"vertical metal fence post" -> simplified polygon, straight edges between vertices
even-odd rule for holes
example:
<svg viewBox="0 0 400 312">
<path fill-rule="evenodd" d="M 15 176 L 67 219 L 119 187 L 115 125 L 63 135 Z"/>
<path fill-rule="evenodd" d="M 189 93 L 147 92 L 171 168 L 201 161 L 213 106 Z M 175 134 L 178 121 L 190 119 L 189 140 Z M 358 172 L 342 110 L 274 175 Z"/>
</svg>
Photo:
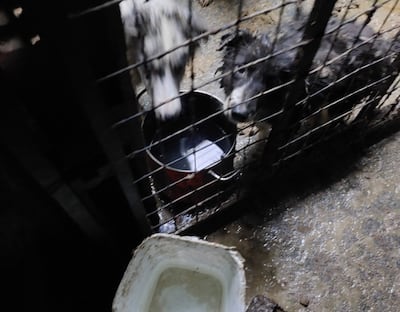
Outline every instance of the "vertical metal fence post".
<svg viewBox="0 0 400 312">
<path fill-rule="evenodd" d="M 295 60 L 297 71 L 295 77 L 295 81 L 292 86 L 283 106 L 283 114 L 277 118 L 272 129 L 268 142 L 264 151 L 263 159 L 264 169 L 268 169 L 268 177 L 272 174 L 274 170 L 273 163 L 281 158 L 278 148 L 289 135 L 289 126 L 293 118 L 294 111 L 294 107 L 305 85 L 305 80 L 312 65 L 313 60 L 318 50 L 327 25 L 332 13 L 336 0 L 315 0 L 312 10 L 310 14 L 301 40 L 307 44 L 298 48 Z"/>
</svg>

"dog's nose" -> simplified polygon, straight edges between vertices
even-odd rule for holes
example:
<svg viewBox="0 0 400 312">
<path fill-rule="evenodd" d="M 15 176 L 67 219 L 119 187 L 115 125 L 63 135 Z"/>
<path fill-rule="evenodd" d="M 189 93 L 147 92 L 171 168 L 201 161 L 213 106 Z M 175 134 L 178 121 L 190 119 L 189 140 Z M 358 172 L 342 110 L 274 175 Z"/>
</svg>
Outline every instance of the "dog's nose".
<svg viewBox="0 0 400 312">
<path fill-rule="evenodd" d="M 248 117 L 246 113 L 236 111 L 232 111 L 231 115 L 234 120 L 238 122 L 242 122 L 246 121 Z"/>
</svg>

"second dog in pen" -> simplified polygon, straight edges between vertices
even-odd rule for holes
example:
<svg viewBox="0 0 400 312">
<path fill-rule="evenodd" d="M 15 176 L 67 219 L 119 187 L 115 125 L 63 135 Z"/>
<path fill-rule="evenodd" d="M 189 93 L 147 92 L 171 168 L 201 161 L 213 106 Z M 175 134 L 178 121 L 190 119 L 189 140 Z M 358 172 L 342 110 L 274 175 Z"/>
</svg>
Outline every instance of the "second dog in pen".
<svg viewBox="0 0 400 312">
<path fill-rule="evenodd" d="M 297 49 L 291 48 L 301 41 L 304 28 L 302 24 L 297 26 L 292 23 L 285 28 L 284 26 L 276 39 L 272 38 L 267 34 L 255 35 L 243 30 L 222 36 L 221 48 L 224 52 L 222 66 L 218 69 L 222 73 L 234 72 L 223 77 L 221 83 L 227 97 L 224 105 L 225 113 L 233 122 L 244 122 L 260 120 L 280 111 L 291 86 L 289 82 L 295 78 L 296 70 L 295 58 Z M 387 52 L 387 45 L 381 40 L 372 39 L 374 34 L 370 27 L 355 23 L 351 23 L 339 28 L 337 37 L 334 33 L 324 36 L 314 60 L 311 73 L 306 77 L 300 97 L 303 101 L 296 111 L 296 119 L 299 120 L 318 111 L 324 112 L 318 115 L 325 120 L 317 121 L 322 124 L 328 118 L 332 118 L 352 110 L 353 106 L 359 103 L 371 93 L 371 88 L 362 89 L 369 83 L 376 81 L 385 76 L 390 70 L 390 59 L 385 59 L 375 62 L 380 56 Z M 336 26 L 333 21 L 327 29 Z M 350 76 L 345 79 L 336 81 L 346 75 Z M 339 102 L 334 105 L 329 105 L 335 101 Z"/>
</svg>

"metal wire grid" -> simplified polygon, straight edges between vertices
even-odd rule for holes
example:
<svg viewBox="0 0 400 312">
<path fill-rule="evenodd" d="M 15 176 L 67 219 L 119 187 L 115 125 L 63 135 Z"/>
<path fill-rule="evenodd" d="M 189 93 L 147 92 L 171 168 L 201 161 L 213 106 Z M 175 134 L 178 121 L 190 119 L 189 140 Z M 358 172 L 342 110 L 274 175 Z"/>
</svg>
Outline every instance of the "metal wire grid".
<svg viewBox="0 0 400 312">
<path fill-rule="evenodd" d="M 300 133 L 295 130 L 304 121 L 320 114 L 324 110 L 333 107 L 357 94 L 369 90 L 373 91 L 364 103 L 354 103 L 353 106 L 359 104 L 362 112 L 367 108 L 376 107 L 381 108 L 387 98 L 396 93 L 400 86 L 399 80 L 393 84 L 398 74 L 399 56 L 394 48 L 399 36 L 400 24 L 389 28 L 384 28 L 399 0 L 375 1 L 370 8 L 352 17 L 347 16 L 354 1 L 350 0 L 347 4 L 337 26 L 327 29 L 323 36 L 333 36 L 332 44 L 322 65 L 310 70 L 314 56 L 318 49 L 321 38 L 317 36 L 325 29 L 336 1 L 316 1 L 304 31 L 303 40 L 285 50 L 275 51 L 270 55 L 223 74 L 216 74 L 214 78 L 200 84 L 194 85 L 194 67 L 190 66 L 190 89 L 179 96 L 184 96 L 195 90 L 202 88 L 242 69 L 259 64 L 290 50 L 297 51 L 299 72 L 288 82 L 258 94 L 253 98 L 257 98 L 282 88 L 291 87 L 286 103 L 282 109 L 272 115 L 264 117 L 260 122 L 267 122 L 273 119 L 279 119 L 279 126 L 274 126 L 269 137 L 250 142 L 245 146 L 235 151 L 236 154 L 247 151 L 251 145 L 266 144 L 262 168 L 278 168 L 286 161 L 295 157 L 314 147 L 319 143 L 327 140 L 345 128 L 331 127 L 352 113 L 353 107 L 333 118 L 310 128 Z M 160 199 L 160 194 L 186 180 L 187 176 L 161 189 L 153 189 L 153 193 L 142 197 L 143 202 L 156 199 L 158 204 L 157 209 L 147 214 L 148 219 L 161 214 L 165 217 L 157 224 L 152 224 L 153 230 L 158 230 L 161 225 L 171 222 L 175 225 L 172 231 L 179 232 L 219 211 L 223 210 L 245 196 L 247 189 L 244 180 L 239 179 L 224 188 L 220 188 L 202 201 L 186 205 L 180 210 L 166 216 L 165 212 L 186 198 L 218 182 L 216 179 L 174 200 L 164 201 Z M 377 39 L 393 31 L 397 31 L 384 55 L 356 70 L 339 77 L 335 81 L 314 93 L 308 95 L 307 99 L 299 99 L 296 91 L 306 78 L 312 75 L 317 76 L 321 71 L 341 58 L 347 59 L 352 51 L 368 43 L 374 44 Z M 184 46 L 199 42 L 205 38 L 212 37 L 231 29 L 238 32 L 243 22 L 276 11 L 279 17 L 275 30 L 275 36 L 272 45 L 274 47 L 283 22 L 283 13 L 287 6 L 296 6 L 297 10 L 301 10 L 301 1 L 283 1 L 279 4 L 245 16 L 242 11 L 243 1 L 239 1 L 236 20 L 215 29 L 210 30 L 185 42 L 181 45 L 153 56 L 146 56 L 144 61 L 127 66 L 97 79 L 97 83 L 100 84 L 126 72 L 143 66 Z M 361 88 L 334 100 L 300 118 L 293 118 L 294 108 L 304 105 L 305 101 L 325 91 L 328 99 L 335 84 L 350 80 L 358 73 L 388 58 L 393 59 L 393 72 L 375 81 L 370 81 Z M 364 18 L 363 24 L 351 48 L 333 60 L 328 58 L 334 46 L 339 32 L 343 26 Z M 170 135 L 134 150 L 125 155 L 126 159 L 133 160 L 155 146 L 162 144 L 169 139 L 224 113 L 223 109 L 191 124 Z M 369 38 L 360 38 L 361 32 L 369 23 L 378 9 L 386 5 L 390 5 L 390 9 L 375 35 Z M 121 1 L 111 1 L 98 6 L 69 16 L 73 19 L 80 18 L 110 6 L 116 5 Z M 132 183 L 137 184 L 144 181 L 150 181 L 153 176 L 178 160 L 177 159 L 154 170 L 150 170 L 142 176 L 136 177 Z M 115 130 L 133 120 L 143 118 L 147 111 L 140 111 L 111 125 L 111 129 Z M 354 127 L 360 124 L 364 126 L 372 121 L 361 114 L 350 125 Z M 374 124 L 384 123 L 386 118 L 397 109 L 394 104 Z M 246 162 L 232 172 L 239 170 L 243 173 L 254 164 Z M 400 96 L 396 96 L 393 102 L 398 102 Z M 171 98 L 162 105 L 176 98 Z M 188 1 L 190 8 L 192 3 Z"/>
<path fill-rule="evenodd" d="M 346 8 L 345 13 L 342 18 L 339 26 L 327 31 L 325 35 L 335 34 L 334 40 L 328 53 L 322 65 L 315 69 L 310 71 L 309 74 L 317 74 L 322 71 L 324 67 L 328 66 L 334 62 L 339 58 L 344 57 L 345 61 L 342 66 L 341 72 L 345 72 L 345 68 L 343 68 L 349 58 L 351 52 L 368 43 L 375 44 L 376 40 L 386 33 L 393 31 L 397 31 L 393 38 L 391 43 L 385 52 L 384 55 L 367 64 L 357 69 L 338 78 L 325 87 L 312 94 L 308 95 L 306 101 L 328 90 L 328 99 L 332 94 L 332 88 L 340 82 L 346 81 L 350 81 L 349 90 L 353 82 L 351 78 L 361 72 L 387 59 L 398 57 L 398 51 L 393 51 L 394 43 L 398 41 L 399 34 L 398 25 L 385 30 L 383 28 L 389 16 L 398 4 L 398 1 L 394 1 L 389 13 L 383 21 L 375 35 L 369 38 L 363 39 L 361 43 L 356 44 L 354 40 L 352 47 L 334 59 L 328 61 L 328 58 L 333 48 L 341 26 L 354 21 L 366 14 L 366 18 L 362 26 L 357 35 L 357 40 L 359 39 L 362 31 L 368 24 L 379 6 L 378 1 L 374 1 L 373 7 L 364 13 L 358 15 L 346 21 L 345 20 L 348 11 L 353 1 L 350 1 Z M 371 96 L 366 102 L 362 103 L 355 101 L 350 109 L 336 117 L 329 120 L 290 140 L 278 148 L 282 150 L 300 141 L 304 141 L 302 147 L 296 152 L 286 156 L 285 159 L 292 157 L 306 149 L 312 147 L 316 142 L 309 143 L 307 140 L 310 135 L 327 127 L 338 121 L 342 120 L 351 114 L 354 107 L 358 104 L 360 110 L 367 108 L 371 108 L 372 104 L 377 102 L 383 95 L 375 89 L 375 94 Z M 339 98 L 319 108 L 299 121 L 302 122 L 309 118 L 316 116 L 326 109 L 333 107 L 343 101 L 367 90 L 373 90 L 374 87 L 381 86 L 387 87 L 392 83 L 398 72 L 398 59 L 392 62 L 394 71 L 376 81 L 369 81 L 367 84 L 356 90 L 346 94 Z M 336 133 L 333 130 L 331 134 L 326 133 L 318 140 L 325 140 Z M 353 126 L 357 124 L 366 121 L 359 117 L 353 122 Z M 295 103 L 295 105 L 304 105 L 304 100 Z M 384 2 L 379 5 L 383 5 L 389 2 Z"/>
</svg>

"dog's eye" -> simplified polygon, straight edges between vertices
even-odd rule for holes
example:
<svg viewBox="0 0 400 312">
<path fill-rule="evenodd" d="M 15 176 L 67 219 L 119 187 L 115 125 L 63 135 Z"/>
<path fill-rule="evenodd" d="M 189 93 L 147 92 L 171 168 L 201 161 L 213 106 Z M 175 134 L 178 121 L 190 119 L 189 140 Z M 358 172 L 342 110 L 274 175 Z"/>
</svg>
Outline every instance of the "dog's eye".
<svg viewBox="0 0 400 312">
<path fill-rule="evenodd" d="M 239 68 L 236 72 L 242 75 L 246 72 L 246 68 Z"/>
</svg>

